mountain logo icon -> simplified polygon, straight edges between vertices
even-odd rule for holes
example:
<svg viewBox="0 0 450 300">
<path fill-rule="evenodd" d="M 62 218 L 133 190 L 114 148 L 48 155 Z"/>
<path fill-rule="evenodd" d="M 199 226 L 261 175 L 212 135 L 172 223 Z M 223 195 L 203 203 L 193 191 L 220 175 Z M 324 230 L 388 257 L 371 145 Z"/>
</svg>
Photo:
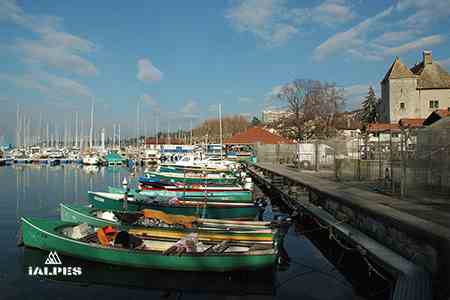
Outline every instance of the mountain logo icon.
<svg viewBox="0 0 450 300">
<path fill-rule="evenodd" d="M 51 251 L 48 256 L 46 260 L 45 261 L 45 265 L 61 265 L 62 263 L 56 251 Z"/>
</svg>

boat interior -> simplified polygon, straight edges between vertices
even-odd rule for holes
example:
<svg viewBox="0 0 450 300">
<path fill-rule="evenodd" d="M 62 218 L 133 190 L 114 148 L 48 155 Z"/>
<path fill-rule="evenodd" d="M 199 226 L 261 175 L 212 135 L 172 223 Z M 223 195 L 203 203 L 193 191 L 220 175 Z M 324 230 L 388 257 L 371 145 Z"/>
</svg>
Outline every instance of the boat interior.
<svg viewBox="0 0 450 300">
<path fill-rule="evenodd" d="M 180 255 L 187 254 L 191 255 L 238 254 L 250 254 L 256 251 L 259 253 L 263 252 L 272 253 L 273 249 L 272 243 L 260 243 L 249 241 L 233 241 L 229 240 L 215 241 L 198 241 L 196 233 L 191 233 L 180 239 L 158 238 L 143 235 L 137 236 L 124 231 L 117 232 L 113 230 L 113 234 L 107 233 L 101 228 L 97 228 L 84 223 L 83 224 L 66 226 L 56 229 L 57 233 L 72 239 L 102 247 L 122 249 L 130 249 L 144 251 L 162 252 L 163 255 Z M 127 236 L 127 243 L 118 242 L 118 238 L 120 234 Z"/>
</svg>

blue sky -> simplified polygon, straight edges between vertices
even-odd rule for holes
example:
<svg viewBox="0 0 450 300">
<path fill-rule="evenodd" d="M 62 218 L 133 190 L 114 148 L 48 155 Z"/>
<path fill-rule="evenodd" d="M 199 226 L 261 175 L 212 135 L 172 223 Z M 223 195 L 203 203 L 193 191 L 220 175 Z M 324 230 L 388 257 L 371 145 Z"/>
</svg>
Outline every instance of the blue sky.
<svg viewBox="0 0 450 300">
<path fill-rule="evenodd" d="M 23 1 L 0 0 L 0 106 L 0 136 L 13 137 L 16 123 L 15 115 L 17 104 L 32 120 L 33 127 L 37 127 L 41 119 L 59 128 L 60 134 L 65 123 L 73 128 L 75 111 L 80 115 L 86 133 L 91 100 L 95 103 L 96 128 L 104 127 L 110 135 L 114 123 L 121 123 L 123 133 L 134 134 L 136 125 L 136 111 L 139 104 L 142 118 L 141 130 L 152 132 L 156 122 L 155 116 L 159 113 L 159 127 L 165 129 L 187 128 L 191 118 L 195 123 L 205 118 L 217 115 L 217 104 L 222 103 L 224 115 L 238 113 L 248 116 L 259 115 L 263 108 L 278 104 L 272 96 L 280 86 L 296 78 L 308 78 L 334 82 L 345 89 L 349 108 L 355 108 L 371 84 L 379 94 L 379 83 L 396 55 L 409 66 L 421 60 L 422 49 L 433 50 L 433 57 L 448 69 L 450 62 L 448 27 L 450 28 L 450 0 L 445 0 L 355 1 L 335 0 L 313 1 L 265 0 L 198 1 L 134 1 L 125 5 L 124 1 Z"/>
</svg>

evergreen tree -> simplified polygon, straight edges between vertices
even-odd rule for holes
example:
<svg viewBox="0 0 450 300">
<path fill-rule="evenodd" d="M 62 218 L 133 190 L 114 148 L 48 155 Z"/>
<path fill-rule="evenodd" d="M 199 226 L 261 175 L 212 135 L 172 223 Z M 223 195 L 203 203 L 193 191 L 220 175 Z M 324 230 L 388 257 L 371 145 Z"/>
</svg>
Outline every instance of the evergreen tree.
<svg viewBox="0 0 450 300">
<path fill-rule="evenodd" d="M 251 121 L 251 125 L 253 126 L 257 126 L 261 124 L 261 121 L 255 116 L 254 116 Z"/>
<path fill-rule="evenodd" d="M 366 96 L 364 101 L 362 103 L 363 108 L 359 115 L 359 117 L 363 124 L 366 125 L 370 123 L 373 123 L 377 121 L 377 108 L 378 100 L 372 87 L 373 86 L 370 86 L 368 91 L 368 95 Z"/>
</svg>

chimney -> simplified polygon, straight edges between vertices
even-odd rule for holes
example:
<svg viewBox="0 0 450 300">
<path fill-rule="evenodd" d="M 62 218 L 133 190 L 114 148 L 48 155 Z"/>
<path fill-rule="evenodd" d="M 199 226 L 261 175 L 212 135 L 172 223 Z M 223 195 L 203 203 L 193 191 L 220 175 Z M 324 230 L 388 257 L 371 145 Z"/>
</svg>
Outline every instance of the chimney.
<svg viewBox="0 0 450 300">
<path fill-rule="evenodd" d="M 424 65 L 431 64 L 432 64 L 432 55 L 431 51 L 423 51 L 423 61 Z"/>
</svg>

